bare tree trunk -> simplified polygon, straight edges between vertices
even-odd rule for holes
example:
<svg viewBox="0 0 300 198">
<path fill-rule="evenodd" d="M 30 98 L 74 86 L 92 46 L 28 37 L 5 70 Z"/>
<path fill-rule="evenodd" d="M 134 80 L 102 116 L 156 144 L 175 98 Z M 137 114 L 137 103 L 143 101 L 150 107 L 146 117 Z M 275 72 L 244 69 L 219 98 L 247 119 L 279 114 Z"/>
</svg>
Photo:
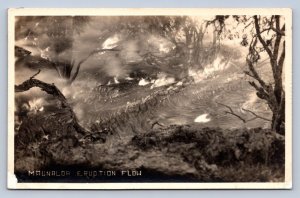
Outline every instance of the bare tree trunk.
<svg viewBox="0 0 300 198">
<path fill-rule="evenodd" d="M 250 45 L 247 60 L 248 67 L 250 71 L 245 73 L 256 80 L 258 82 L 251 81 L 250 84 L 252 86 L 256 89 L 258 97 L 264 100 L 266 100 L 273 114 L 272 119 L 272 129 L 278 133 L 284 134 L 285 116 L 285 94 L 284 89 L 282 83 L 282 72 L 285 56 L 285 41 L 282 42 L 282 38 L 285 34 L 285 24 L 281 28 L 280 21 L 280 16 L 275 15 L 270 22 L 270 28 L 266 30 L 261 30 L 260 25 L 260 19 L 258 16 L 254 16 L 254 23 L 256 34 L 253 39 Z M 274 85 L 265 82 L 258 73 L 255 67 L 259 58 L 259 53 L 256 48 L 258 41 L 259 41 L 268 55 L 270 59 L 270 63 L 273 75 Z M 266 39 L 263 38 L 262 33 L 267 30 L 272 30 L 275 32 L 275 36 L 274 47 L 268 45 Z M 275 27 L 273 27 L 273 18 L 275 19 Z"/>
</svg>

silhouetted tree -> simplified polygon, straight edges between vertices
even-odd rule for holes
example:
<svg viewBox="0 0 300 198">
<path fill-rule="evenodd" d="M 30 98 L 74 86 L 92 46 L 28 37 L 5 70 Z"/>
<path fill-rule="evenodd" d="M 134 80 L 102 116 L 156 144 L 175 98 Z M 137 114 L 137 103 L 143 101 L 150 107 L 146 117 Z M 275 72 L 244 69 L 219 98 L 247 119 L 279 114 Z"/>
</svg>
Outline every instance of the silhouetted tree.
<svg viewBox="0 0 300 198">
<path fill-rule="evenodd" d="M 244 25 L 244 31 L 250 28 L 250 45 L 246 34 L 243 35 L 241 45 L 249 48 L 248 54 L 246 58 L 246 62 L 249 70 L 244 73 L 254 79 L 249 81 L 249 83 L 256 91 L 258 98 L 266 101 L 272 112 L 271 128 L 278 133 L 284 133 L 285 123 L 285 94 L 282 75 L 283 75 L 283 69 L 285 58 L 285 22 L 283 17 L 278 15 L 266 16 L 236 16 L 232 16 L 238 23 Z M 262 53 L 266 53 L 270 64 L 273 79 L 269 82 L 263 77 L 258 68 L 262 57 Z M 218 20 L 221 25 L 219 31 L 226 34 L 225 25 L 225 21 L 228 17 L 221 18 L 217 16 L 213 21 L 209 22 L 212 23 Z"/>
<path fill-rule="evenodd" d="M 284 62 L 285 58 L 285 24 L 281 16 L 276 15 L 269 18 L 258 16 L 253 16 L 254 21 L 255 33 L 249 46 L 249 52 L 246 60 L 249 70 L 249 71 L 244 72 L 248 75 L 257 81 L 251 81 L 249 82 L 252 87 L 254 87 L 257 92 L 257 96 L 267 102 L 273 114 L 272 119 L 272 128 L 279 133 L 283 133 L 284 126 L 285 122 L 285 93 L 283 85 L 283 78 L 282 80 Z M 273 82 L 266 82 L 259 74 L 256 68 L 257 63 L 260 58 L 260 53 L 265 51 L 268 55 L 273 75 Z M 264 37 L 264 32 L 272 32 L 272 37 L 268 38 Z"/>
</svg>

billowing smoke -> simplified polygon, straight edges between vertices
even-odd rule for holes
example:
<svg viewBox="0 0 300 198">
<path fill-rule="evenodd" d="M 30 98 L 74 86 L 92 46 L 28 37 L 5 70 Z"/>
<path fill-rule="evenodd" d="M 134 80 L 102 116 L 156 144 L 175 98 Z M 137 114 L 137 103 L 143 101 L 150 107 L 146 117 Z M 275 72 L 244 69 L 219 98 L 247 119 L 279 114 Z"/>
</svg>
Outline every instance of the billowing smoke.
<svg viewBox="0 0 300 198">
<path fill-rule="evenodd" d="M 88 23 L 82 24 L 80 33 L 69 27 L 71 18 L 60 19 L 59 25 L 51 28 L 46 18 L 23 18 L 21 17 L 17 20 L 22 21 L 22 26 L 18 26 L 20 34 L 16 35 L 16 44 L 21 47 L 31 52 L 31 59 L 25 60 L 23 66 L 16 68 L 16 78 L 15 83 L 19 84 L 28 79 L 38 70 L 36 69 L 29 69 L 26 65 L 26 61 L 43 61 L 47 60 L 52 62 L 67 63 L 74 61 L 74 67 L 71 73 L 71 77 L 75 72 L 76 64 L 83 60 L 87 59 L 81 66 L 79 73 L 75 81 L 70 85 L 67 79 L 62 78 L 54 67 L 42 68 L 41 72 L 36 78 L 51 84 L 54 83 L 68 99 L 72 105 L 79 119 L 86 117 L 83 103 L 89 103 L 87 96 L 92 93 L 94 88 L 103 85 L 123 83 L 122 81 L 138 80 L 137 85 L 144 86 L 150 89 L 175 84 L 178 86 L 184 84 L 178 76 L 186 66 L 177 62 L 183 59 L 177 57 L 179 60 L 167 62 L 167 56 L 175 50 L 175 46 L 167 39 L 157 34 L 150 34 L 130 35 L 126 32 L 119 32 L 115 28 L 111 31 L 108 29 L 119 24 L 115 17 L 91 17 Z M 20 109 L 25 104 L 29 111 L 38 112 L 43 111 L 50 96 L 36 88 L 26 92 L 16 95 L 20 100 L 16 102 L 16 109 Z M 228 65 L 223 56 L 218 56 L 215 61 L 201 70 L 189 70 L 189 75 L 193 77 L 196 82 L 201 80 L 219 71 L 226 69 Z M 146 61 L 145 54 L 150 52 L 161 61 L 154 61 L 153 57 Z M 93 53 L 96 49 L 117 49 L 114 51 L 107 51 L 99 53 Z M 56 29 L 63 30 L 64 34 L 60 37 Z M 101 101 L 102 98 L 99 97 L 94 100 Z M 130 75 L 133 73 L 139 73 L 135 76 Z M 52 18 L 53 22 L 59 18 Z"/>
<path fill-rule="evenodd" d="M 107 75 L 111 77 L 115 77 L 118 78 L 124 75 L 124 68 L 122 67 L 122 63 L 120 59 L 114 56 L 109 56 L 105 58 L 105 63 L 101 69 L 104 69 Z"/>
</svg>

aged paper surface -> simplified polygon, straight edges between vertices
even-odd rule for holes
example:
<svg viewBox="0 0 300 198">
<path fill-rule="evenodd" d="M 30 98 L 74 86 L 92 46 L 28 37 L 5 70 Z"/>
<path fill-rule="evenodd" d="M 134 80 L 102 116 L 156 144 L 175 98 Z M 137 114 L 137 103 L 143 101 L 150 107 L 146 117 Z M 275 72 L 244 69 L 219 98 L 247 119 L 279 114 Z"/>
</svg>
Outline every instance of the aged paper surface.
<svg viewBox="0 0 300 198">
<path fill-rule="evenodd" d="M 9 53 L 8 78 L 8 188 L 15 189 L 275 189 L 292 188 L 292 11 L 285 8 L 273 9 L 106 9 L 8 9 L 8 49 Z"/>
</svg>

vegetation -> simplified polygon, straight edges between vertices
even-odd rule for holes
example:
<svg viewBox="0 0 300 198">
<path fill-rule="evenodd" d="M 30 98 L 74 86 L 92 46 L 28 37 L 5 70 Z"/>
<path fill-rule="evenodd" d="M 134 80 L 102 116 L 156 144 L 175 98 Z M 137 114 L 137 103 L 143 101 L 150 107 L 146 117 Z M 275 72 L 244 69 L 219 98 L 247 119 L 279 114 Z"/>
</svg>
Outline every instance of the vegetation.
<svg viewBox="0 0 300 198">
<path fill-rule="evenodd" d="M 100 29 L 90 37 L 85 36 L 85 27 L 95 20 L 91 17 L 19 17 L 16 26 L 16 40 L 25 40 L 31 43 L 20 47 L 16 46 L 17 65 L 21 66 L 15 70 L 29 69 L 38 71 L 35 75 L 15 86 L 17 108 L 15 114 L 17 122 L 15 124 L 15 169 L 19 180 L 26 181 L 25 170 L 31 170 L 62 167 L 79 167 L 97 169 L 139 169 L 147 173 L 142 181 L 151 181 L 151 175 L 159 175 L 166 180 L 216 182 L 251 182 L 284 181 L 285 145 L 285 98 L 283 73 L 285 56 L 285 30 L 284 19 L 280 16 L 274 16 L 215 16 L 208 20 L 198 20 L 185 16 L 110 17 L 95 26 Z M 206 109 L 226 108 L 225 113 L 231 115 L 232 120 L 237 119 L 245 123 L 258 120 L 271 123 L 270 127 L 249 127 L 237 124 L 230 129 L 226 128 L 207 127 L 193 123 L 170 124 L 161 122 L 160 118 L 165 115 L 156 109 L 184 107 L 184 103 L 196 108 L 200 105 L 206 105 Z M 238 109 L 226 103 L 234 104 L 234 98 L 220 101 L 223 96 L 230 93 L 223 87 L 242 83 L 249 80 L 249 89 L 242 90 L 245 95 L 254 89 L 258 98 L 268 106 L 272 118 L 245 108 Z M 233 66 L 229 72 L 225 69 L 233 57 L 238 55 L 235 50 L 221 43 L 230 40 L 239 40 L 241 46 L 248 47 L 245 59 L 246 68 L 240 67 L 250 79 L 232 80 Z M 40 110 L 33 109 L 29 102 L 24 102 L 21 95 L 38 87 L 47 94 L 42 96 L 49 102 Z M 77 112 L 78 105 L 86 105 L 90 115 L 104 111 L 105 115 L 98 115 L 89 122 L 83 122 Z M 262 71 L 261 65 L 266 59 L 270 63 L 271 79 Z M 37 79 L 43 72 L 50 75 L 52 71 L 56 72 L 53 82 L 49 82 L 49 78 Z M 24 48 L 29 46 L 42 52 L 37 56 Z M 242 31 L 234 33 L 233 29 L 242 26 Z M 86 95 L 76 100 L 82 91 Z M 77 42 L 83 38 L 79 50 Z M 91 64 L 96 62 L 97 67 L 91 68 Z M 86 48 L 83 43 L 91 40 Z M 215 75 L 216 68 L 222 71 Z M 205 83 L 198 83 L 196 77 Z M 87 84 L 95 79 L 95 84 Z M 239 100 L 244 98 L 239 95 Z M 195 100 L 190 99 L 195 96 Z"/>
</svg>

